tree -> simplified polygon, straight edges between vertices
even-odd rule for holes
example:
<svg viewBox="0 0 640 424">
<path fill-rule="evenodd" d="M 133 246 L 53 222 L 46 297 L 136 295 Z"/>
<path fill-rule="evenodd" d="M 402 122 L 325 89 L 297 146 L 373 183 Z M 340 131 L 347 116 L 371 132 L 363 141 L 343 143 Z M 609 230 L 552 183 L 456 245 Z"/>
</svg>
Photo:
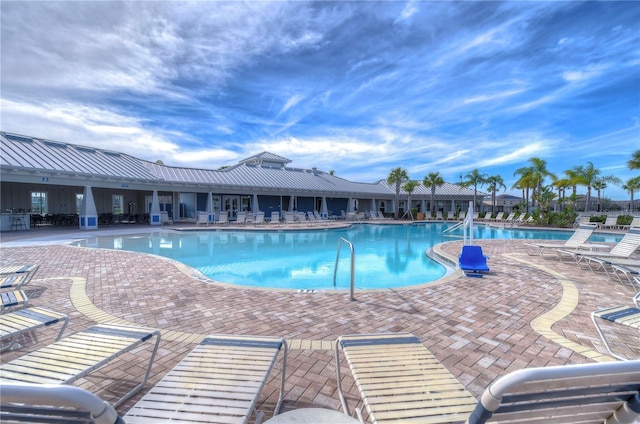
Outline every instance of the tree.
<svg viewBox="0 0 640 424">
<path fill-rule="evenodd" d="M 399 198 L 401 187 L 404 183 L 408 181 L 409 179 L 407 171 L 404 168 L 398 167 L 393 169 L 392 169 L 387 179 L 388 184 L 395 186 L 395 196 L 394 215 L 394 219 L 398 219 L 399 203 Z"/>
<path fill-rule="evenodd" d="M 548 171 L 546 165 L 546 161 L 538 157 L 534 157 L 529 159 L 531 173 L 529 177 L 530 181 L 533 185 L 535 193 L 540 192 L 543 186 L 544 180 L 549 177 L 555 180 L 556 176 L 552 173 Z"/>
<path fill-rule="evenodd" d="M 402 189 L 407 192 L 408 196 L 408 212 L 410 219 L 414 220 L 414 218 L 411 211 L 411 198 L 412 194 L 415 189 L 420 183 L 417 181 L 408 180 L 402 187 Z"/>
<path fill-rule="evenodd" d="M 535 188 L 535 181 L 533 181 L 533 171 L 532 167 L 523 167 L 518 169 L 514 172 L 514 176 L 518 175 L 521 177 L 513 184 L 512 188 L 523 189 L 523 196 L 525 199 L 525 203 L 527 206 L 527 210 L 524 211 L 528 213 L 529 197 L 530 190 Z"/>
<path fill-rule="evenodd" d="M 492 203 L 492 214 L 495 213 L 496 199 L 496 193 L 500 188 L 507 189 L 502 178 L 499 174 L 494 176 L 490 176 L 485 179 L 485 183 L 488 184 L 488 189 L 491 193 Z"/>
<path fill-rule="evenodd" d="M 629 169 L 632 170 L 640 169 L 640 150 L 636 150 L 632 155 L 632 157 L 627 163 Z"/>
<path fill-rule="evenodd" d="M 540 206 L 541 216 L 541 222 L 545 224 L 549 224 L 549 206 L 551 202 L 557 196 L 550 187 L 546 186 L 538 190 L 534 195 Z"/>
<path fill-rule="evenodd" d="M 443 178 L 439 172 L 430 172 L 424 177 L 423 182 L 424 187 L 430 187 L 431 191 L 430 202 L 430 206 L 429 211 L 431 216 L 433 216 L 434 206 L 434 202 L 436 187 L 442 186 L 445 182 Z"/>
<path fill-rule="evenodd" d="M 557 205 L 560 207 L 557 209 L 562 210 L 562 202 L 565 201 L 566 188 L 570 187 L 570 185 L 571 185 L 569 180 L 565 178 L 560 178 L 555 180 L 555 181 L 551 184 L 557 188 L 557 194 L 558 200 Z"/>
<path fill-rule="evenodd" d="M 601 172 L 599 169 L 594 167 L 593 163 L 589 161 L 586 166 L 578 166 L 576 169 L 576 181 L 578 185 L 582 185 L 586 187 L 585 212 L 589 212 L 589 206 L 591 198 L 591 190 L 594 182 L 596 182 Z"/>
<path fill-rule="evenodd" d="M 625 184 L 624 183 L 621 187 L 626 190 L 629 191 L 630 195 L 630 211 L 634 211 L 635 210 L 634 203 L 634 192 L 638 190 L 640 190 L 640 177 L 630 178 Z"/>
<path fill-rule="evenodd" d="M 465 175 L 465 180 L 460 184 L 464 187 L 468 188 L 472 186 L 474 187 L 474 207 L 476 211 L 478 211 L 477 196 L 477 188 L 478 186 L 482 187 L 485 184 L 486 174 L 480 174 L 479 169 L 474 169 Z"/>
<path fill-rule="evenodd" d="M 600 207 L 601 203 L 601 191 L 607 188 L 607 183 L 601 179 L 597 179 L 593 184 L 593 189 L 595 189 L 597 194 L 597 203 L 598 211 L 602 210 L 601 209 Z"/>
</svg>

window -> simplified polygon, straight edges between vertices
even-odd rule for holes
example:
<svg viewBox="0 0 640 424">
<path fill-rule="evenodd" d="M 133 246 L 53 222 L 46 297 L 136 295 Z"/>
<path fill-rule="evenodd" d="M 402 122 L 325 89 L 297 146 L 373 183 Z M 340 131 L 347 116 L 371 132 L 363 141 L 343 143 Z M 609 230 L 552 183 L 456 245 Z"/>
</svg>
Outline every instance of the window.
<svg viewBox="0 0 640 424">
<path fill-rule="evenodd" d="M 46 214 L 48 213 L 48 207 L 47 194 L 49 193 L 43 192 L 31 192 L 31 211 L 35 213 Z"/>
<path fill-rule="evenodd" d="M 76 210 L 76 214 L 78 214 L 78 216 L 81 212 L 82 203 L 84 195 L 82 193 L 78 193 L 75 195 L 76 203 L 75 201 Z"/>
<path fill-rule="evenodd" d="M 123 196 L 114 194 L 113 196 L 112 194 L 112 213 L 115 215 L 119 215 L 123 213 Z"/>
</svg>

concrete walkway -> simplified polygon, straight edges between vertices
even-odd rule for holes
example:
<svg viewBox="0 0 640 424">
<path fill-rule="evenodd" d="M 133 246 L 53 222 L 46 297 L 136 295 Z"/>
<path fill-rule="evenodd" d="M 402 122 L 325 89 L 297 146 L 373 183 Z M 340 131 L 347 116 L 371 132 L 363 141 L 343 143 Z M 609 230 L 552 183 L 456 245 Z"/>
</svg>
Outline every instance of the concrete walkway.
<svg viewBox="0 0 640 424">
<path fill-rule="evenodd" d="M 0 265 L 35 263 L 41 266 L 26 289 L 32 304 L 70 314 L 69 334 L 99 322 L 117 322 L 154 327 L 162 330 L 162 341 L 148 386 L 153 385 L 206 335 L 217 333 L 284 336 L 290 344 L 284 411 L 308 406 L 339 409 L 333 358 L 333 340 L 344 333 L 413 332 L 446 368 L 476 397 L 497 377 L 519 368 L 610 360 L 589 318 L 590 312 L 600 307 L 622 304 L 631 305 L 632 287 L 569 263 L 527 255 L 519 240 L 477 240 L 490 260 L 491 272 L 482 279 L 472 278 L 456 273 L 438 282 L 405 288 L 357 292 L 357 301 L 350 303 L 347 292 L 300 293 L 295 291 L 257 289 L 202 282 L 193 270 L 174 261 L 143 254 L 75 247 L 58 243 L 78 237 L 77 232 L 53 231 L 49 233 L 34 231 L 21 235 L 1 233 Z M 115 399 L 145 371 L 141 367 L 149 351 L 141 348 L 82 380 L 78 384 L 100 394 L 105 400 Z M 605 325 L 615 347 L 626 356 L 640 357 L 640 339 L 637 332 Z M 21 349 L 4 353 L 1 358 L 3 363 L 51 342 L 55 336 L 56 328 L 35 333 L 25 340 Z M 270 416 L 277 400 L 278 373 L 273 373 L 258 406 Z M 437 253 L 454 261 L 461 248 L 461 241 L 438 245 Z M 358 402 L 358 395 L 346 366 L 341 364 L 350 405 Z M 123 414 L 140 398 L 140 394 L 118 408 Z M 40 237 L 34 246 L 33 237 Z"/>
</svg>

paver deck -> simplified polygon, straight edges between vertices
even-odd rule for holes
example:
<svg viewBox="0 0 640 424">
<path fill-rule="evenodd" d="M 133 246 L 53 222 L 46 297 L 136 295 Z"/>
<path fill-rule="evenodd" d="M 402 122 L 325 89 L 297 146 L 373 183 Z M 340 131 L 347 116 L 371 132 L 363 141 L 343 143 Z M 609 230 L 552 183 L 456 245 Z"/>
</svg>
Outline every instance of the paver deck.
<svg viewBox="0 0 640 424">
<path fill-rule="evenodd" d="M 456 273 L 438 282 L 413 287 L 355 292 L 357 301 L 349 302 L 349 293 L 345 291 L 304 293 L 288 290 L 271 290 L 203 283 L 189 267 L 155 256 L 118 251 L 74 247 L 54 241 L 71 239 L 84 233 L 55 231 L 48 233 L 36 230 L 20 234 L 1 233 L 0 266 L 21 263 L 39 264 L 39 268 L 27 289 L 31 304 L 69 314 L 70 320 L 66 335 L 99 322 L 117 322 L 160 328 L 163 336 L 147 388 L 152 386 L 207 334 L 220 333 L 280 336 L 287 338 L 291 348 L 287 366 L 287 384 L 282 411 L 305 407 L 341 408 L 336 387 L 332 343 L 339 335 L 357 333 L 410 332 L 416 335 L 442 364 L 476 397 L 497 377 L 519 368 L 612 360 L 588 317 L 593 310 L 607 306 L 631 303 L 634 291 L 631 285 L 612 280 L 603 273 L 594 273 L 571 263 L 527 255 L 519 240 L 475 240 L 489 257 L 491 272 L 482 279 L 472 278 Z M 145 351 L 131 353 L 114 367 L 107 367 L 76 383 L 110 400 L 127 391 L 144 372 Z M 627 356 L 640 358 L 640 337 L 632 329 L 608 327 L 611 344 Z M 35 333 L 22 342 L 23 348 L 2 354 L 2 364 L 51 342 L 56 336 L 54 329 Z M 258 406 L 269 415 L 275 406 L 278 394 L 278 373 L 273 373 Z M 345 389 L 350 405 L 358 403 L 358 394 L 346 366 L 342 363 Z M 439 244 L 437 252 L 454 260 L 461 248 L 461 241 Z M 21 237 L 41 237 L 35 245 L 8 246 Z M 144 394 L 144 390 L 118 408 L 123 414 Z"/>
</svg>

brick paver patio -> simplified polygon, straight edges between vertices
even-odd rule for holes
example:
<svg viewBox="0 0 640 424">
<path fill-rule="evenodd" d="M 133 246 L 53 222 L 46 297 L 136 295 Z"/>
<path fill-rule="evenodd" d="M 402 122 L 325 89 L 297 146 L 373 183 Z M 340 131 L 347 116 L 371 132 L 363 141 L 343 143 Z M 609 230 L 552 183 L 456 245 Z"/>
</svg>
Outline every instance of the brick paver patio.
<svg viewBox="0 0 640 424">
<path fill-rule="evenodd" d="M 69 334 L 99 322 L 114 320 L 163 329 L 163 337 L 148 386 L 153 385 L 207 334 L 221 333 L 283 336 L 290 342 L 284 410 L 315 406 L 339 410 L 331 342 L 340 335 L 352 333 L 412 332 L 476 398 L 497 377 L 519 368 L 610 360 L 589 317 L 590 312 L 600 307 L 622 304 L 630 305 L 634 290 L 631 285 L 613 280 L 602 273 L 595 273 L 571 263 L 527 255 L 519 240 L 477 240 L 489 258 L 491 272 L 482 279 L 469 277 L 456 273 L 439 282 L 405 288 L 356 292 L 356 302 L 349 301 L 347 292 L 300 293 L 295 291 L 256 289 L 204 283 L 186 266 L 158 257 L 127 252 L 82 248 L 46 242 L 31 246 L 7 247 L 8 242 L 23 237 L 43 237 L 49 233 L 35 231 L 2 233 L 1 265 L 33 263 L 41 266 L 26 289 L 31 304 L 70 314 Z M 76 383 L 111 401 L 136 382 L 149 351 L 141 348 Z M 640 339 L 638 331 L 606 325 L 614 347 L 629 357 L 640 358 Z M 4 363 L 53 341 L 57 328 L 35 332 L 23 341 L 22 348 L 1 354 Z M 258 407 L 269 415 L 273 412 L 277 396 L 280 360 L 264 391 Z M 437 252 L 454 260 L 461 248 L 461 241 L 439 244 Z M 358 395 L 348 371 L 343 363 L 344 386 L 348 391 L 350 405 L 357 403 Z M 51 239 L 81 237 L 82 232 L 51 231 Z M 144 391 L 118 408 L 124 414 L 142 395 Z"/>
</svg>

